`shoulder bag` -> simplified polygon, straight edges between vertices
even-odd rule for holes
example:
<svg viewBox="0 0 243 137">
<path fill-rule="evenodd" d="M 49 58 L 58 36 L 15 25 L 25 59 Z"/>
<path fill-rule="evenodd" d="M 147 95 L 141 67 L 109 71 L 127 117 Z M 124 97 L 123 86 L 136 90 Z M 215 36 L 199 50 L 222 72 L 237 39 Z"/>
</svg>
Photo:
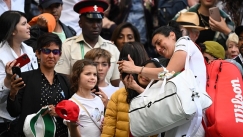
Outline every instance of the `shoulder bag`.
<svg viewBox="0 0 243 137">
<path fill-rule="evenodd" d="M 133 99 L 131 102 L 129 111 L 130 129 L 133 136 L 148 136 L 158 134 L 169 130 L 184 124 L 191 122 L 190 128 L 185 136 L 187 137 L 195 135 L 201 123 L 202 119 L 202 111 L 207 108 L 212 104 L 212 101 L 208 94 L 203 90 L 201 90 L 205 88 L 200 88 L 195 76 L 189 67 L 189 47 L 185 65 L 185 69 L 180 73 L 167 81 L 166 78 L 162 81 L 158 81 L 158 82 L 151 86 L 153 79 L 150 83 L 146 88 L 145 91 Z"/>
</svg>

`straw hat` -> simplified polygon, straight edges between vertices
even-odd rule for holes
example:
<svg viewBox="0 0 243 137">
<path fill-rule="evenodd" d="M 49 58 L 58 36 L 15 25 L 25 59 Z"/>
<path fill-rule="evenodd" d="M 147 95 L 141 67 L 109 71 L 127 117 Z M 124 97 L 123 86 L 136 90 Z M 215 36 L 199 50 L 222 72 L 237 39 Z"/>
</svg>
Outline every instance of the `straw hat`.
<svg viewBox="0 0 243 137">
<path fill-rule="evenodd" d="M 205 28 L 200 26 L 199 25 L 199 19 L 197 13 L 193 12 L 186 12 L 182 13 L 182 11 L 176 21 L 177 22 L 183 27 L 186 28 L 193 28 L 197 29 L 201 31 L 201 30 L 205 30 Z"/>
</svg>

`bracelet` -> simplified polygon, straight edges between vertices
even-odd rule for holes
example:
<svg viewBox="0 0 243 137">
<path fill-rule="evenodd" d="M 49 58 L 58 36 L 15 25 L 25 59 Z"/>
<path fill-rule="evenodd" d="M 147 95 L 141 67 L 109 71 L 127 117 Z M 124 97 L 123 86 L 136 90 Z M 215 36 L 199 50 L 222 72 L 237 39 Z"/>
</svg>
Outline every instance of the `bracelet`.
<svg viewBox="0 0 243 137">
<path fill-rule="evenodd" d="M 165 68 L 164 67 L 164 71 L 159 73 L 158 76 L 159 81 L 160 80 L 169 79 L 179 74 L 180 73 L 175 73 L 174 71 L 170 72 Z"/>
<path fill-rule="evenodd" d="M 159 73 L 158 74 L 158 79 L 162 80 L 167 77 L 166 76 L 166 75 L 169 71 L 165 68 L 163 66 L 163 71 Z"/>
<path fill-rule="evenodd" d="M 139 73 L 140 75 L 142 72 L 144 67 L 143 65 Z"/>
</svg>

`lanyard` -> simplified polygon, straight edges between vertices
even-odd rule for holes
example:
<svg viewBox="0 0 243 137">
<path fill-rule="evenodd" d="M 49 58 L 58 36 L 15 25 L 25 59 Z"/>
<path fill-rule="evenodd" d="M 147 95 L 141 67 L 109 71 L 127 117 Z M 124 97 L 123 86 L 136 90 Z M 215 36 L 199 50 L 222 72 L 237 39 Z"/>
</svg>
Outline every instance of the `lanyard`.
<svg viewBox="0 0 243 137">
<path fill-rule="evenodd" d="M 80 44 L 81 52 L 81 56 L 83 60 L 84 58 L 84 46 L 82 41 Z"/>
</svg>

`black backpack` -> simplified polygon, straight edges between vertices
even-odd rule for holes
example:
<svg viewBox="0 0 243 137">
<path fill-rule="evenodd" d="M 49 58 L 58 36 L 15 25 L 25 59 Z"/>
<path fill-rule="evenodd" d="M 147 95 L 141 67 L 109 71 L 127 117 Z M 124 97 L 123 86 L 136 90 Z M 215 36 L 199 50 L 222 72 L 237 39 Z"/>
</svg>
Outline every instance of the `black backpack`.
<svg viewBox="0 0 243 137">
<path fill-rule="evenodd" d="M 170 22 L 171 20 L 177 13 L 183 9 L 185 9 L 188 5 L 187 0 L 158 0 L 157 6 L 158 8 L 158 18 L 159 26 L 163 26 L 168 24 L 169 20 Z"/>
</svg>

